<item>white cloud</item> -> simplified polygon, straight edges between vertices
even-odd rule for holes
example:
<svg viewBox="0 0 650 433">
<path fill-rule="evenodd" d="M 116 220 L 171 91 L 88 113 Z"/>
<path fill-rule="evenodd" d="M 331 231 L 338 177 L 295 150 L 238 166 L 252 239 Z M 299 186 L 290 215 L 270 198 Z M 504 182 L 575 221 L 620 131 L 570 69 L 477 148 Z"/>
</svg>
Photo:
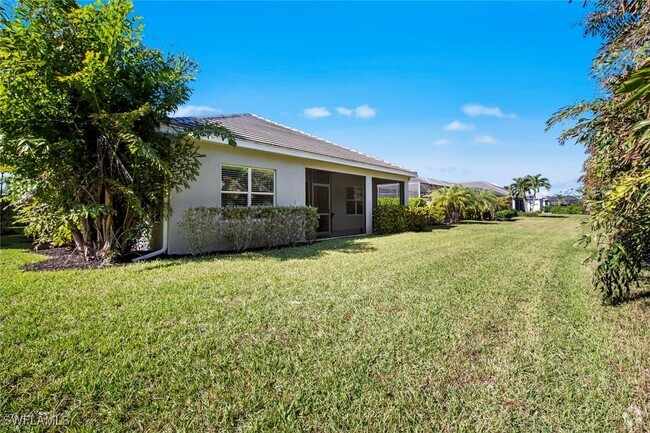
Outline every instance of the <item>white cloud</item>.
<svg viewBox="0 0 650 433">
<path fill-rule="evenodd" d="M 212 114 L 222 112 L 219 109 L 208 106 L 189 105 L 185 105 L 178 108 L 176 112 L 172 113 L 172 117 L 183 117 L 198 116 L 208 114 Z"/>
<path fill-rule="evenodd" d="M 469 123 L 463 123 L 457 120 L 455 120 L 450 123 L 444 126 L 444 130 L 447 131 L 470 131 L 475 129 L 474 125 L 473 125 Z"/>
<path fill-rule="evenodd" d="M 433 143 L 436 145 L 447 145 L 451 144 L 451 142 L 445 139 L 440 139 L 436 141 Z"/>
<path fill-rule="evenodd" d="M 312 107 L 310 108 L 305 108 L 303 111 L 303 115 L 308 118 L 315 119 L 320 118 L 327 117 L 331 115 L 330 111 L 325 107 Z"/>
<path fill-rule="evenodd" d="M 474 136 L 474 142 L 477 144 L 481 144 L 496 145 L 501 144 L 501 141 L 489 135 L 485 134 L 485 135 Z"/>
<path fill-rule="evenodd" d="M 484 116 L 488 116 L 500 118 L 509 118 L 513 119 L 517 118 L 517 114 L 513 113 L 505 115 L 499 107 L 488 107 L 478 104 L 467 104 L 462 107 L 462 111 L 467 115 L 471 117 Z"/>
<path fill-rule="evenodd" d="M 343 107 L 337 107 L 336 109 L 339 114 L 345 116 L 351 116 L 353 113 L 353 111 L 354 110 Z"/>
<path fill-rule="evenodd" d="M 355 117 L 360 118 L 371 118 L 375 116 L 377 111 L 375 108 L 373 108 L 366 104 L 365 104 L 355 108 L 354 113 L 355 111 Z"/>
</svg>

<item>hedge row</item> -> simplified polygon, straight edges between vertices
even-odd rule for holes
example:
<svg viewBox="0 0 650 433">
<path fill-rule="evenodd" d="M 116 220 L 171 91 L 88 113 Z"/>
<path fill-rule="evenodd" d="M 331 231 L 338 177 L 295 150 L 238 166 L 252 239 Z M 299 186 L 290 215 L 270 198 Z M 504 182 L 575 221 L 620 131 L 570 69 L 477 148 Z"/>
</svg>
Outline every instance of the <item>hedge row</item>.
<svg viewBox="0 0 650 433">
<path fill-rule="evenodd" d="M 194 256 L 220 250 L 233 250 L 239 252 L 253 247 L 258 248 L 268 248 L 277 246 L 290 245 L 315 239 L 318 222 L 317 208 L 306 206 L 254 206 L 252 207 L 200 207 L 190 208 L 185 211 L 179 224 L 182 233 L 188 244 L 190 252 Z"/>
<path fill-rule="evenodd" d="M 382 198 L 378 200 L 377 205 L 373 212 L 373 232 L 377 234 L 384 234 L 399 233 L 407 231 L 423 231 L 427 225 L 434 224 L 441 224 L 444 220 L 444 210 L 434 206 L 427 205 L 425 199 L 411 199 L 409 207 L 403 206 L 398 198 Z"/>
<path fill-rule="evenodd" d="M 585 208 L 581 205 L 554 205 L 550 207 L 550 212 L 554 214 L 586 214 Z"/>
</svg>

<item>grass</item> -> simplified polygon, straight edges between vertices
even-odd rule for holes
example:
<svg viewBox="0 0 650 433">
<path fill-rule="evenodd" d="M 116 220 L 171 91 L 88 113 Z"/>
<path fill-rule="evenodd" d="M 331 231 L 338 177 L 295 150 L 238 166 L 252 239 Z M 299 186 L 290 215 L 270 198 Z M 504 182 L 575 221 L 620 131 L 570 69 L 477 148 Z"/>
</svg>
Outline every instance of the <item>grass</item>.
<svg viewBox="0 0 650 433">
<path fill-rule="evenodd" d="M 24 250 L 25 246 L 6 238 L 0 256 L 0 423 L 0 430 L 12 428 L 8 416 L 41 412 L 65 416 L 71 430 L 145 431 L 301 431 L 641 431 L 650 427 L 650 303 L 643 298 L 617 307 L 604 307 L 589 286 L 589 270 L 580 264 L 588 253 L 575 245 L 582 217 L 526 218 L 512 222 L 464 225 L 444 230 L 379 237 L 334 240 L 296 248 L 198 259 L 163 260 L 89 271 L 22 272 L 19 266 L 43 259 Z"/>
</svg>

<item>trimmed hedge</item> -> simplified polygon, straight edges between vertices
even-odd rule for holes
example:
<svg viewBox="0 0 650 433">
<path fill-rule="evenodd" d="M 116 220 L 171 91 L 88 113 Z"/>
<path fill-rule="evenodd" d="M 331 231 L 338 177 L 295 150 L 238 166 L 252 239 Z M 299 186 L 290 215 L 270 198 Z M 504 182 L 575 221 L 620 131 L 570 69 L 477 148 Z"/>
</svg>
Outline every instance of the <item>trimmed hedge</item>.
<svg viewBox="0 0 650 433">
<path fill-rule="evenodd" d="M 243 251 L 251 247 L 264 248 L 294 244 L 315 239 L 318 222 L 317 208 L 306 206 L 254 206 L 252 207 L 200 207 L 190 208 L 185 211 L 179 224 L 181 231 L 187 242 L 190 252 L 194 256 L 224 249 L 225 250 Z"/>
<path fill-rule="evenodd" d="M 395 198 L 381 198 L 377 200 L 377 205 L 373 212 L 373 232 L 377 234 L 383 234 L 400 233 L 406 231 L 409 227 L 409 218 L 407 208 L 401 204 L 399 199 Z"/>
<path fill-rule="evenodd" d="M 440 224 L 444 221 L 445 215 L 444 209 L 427 204 L 426 200 L 419 198 L 410 198 L 408 207 L 402 205 L 399 199 L 393 198 L 380 198 L 378 202 L 373 214 L 373 231 L 377 234 L 386 234 L 399 233 L 407 231 L 419 232 L 424 231 L 427 225 Z"/>
<path fill-rule="evenodd" d="M 554 205 L 550 207 L 550 212 L 554 214 L 586 214 L 585 208 L 581 205 Z"/>
<path fill-rule="evenodd" d="M 499 221 L 508 221 L 513 219 L 513 218 L 518 216 L 518 212 L 513 209 L 502 209 L 504 210 L 497 211 L 495 215 L 495 219 Z"/>
</svg>

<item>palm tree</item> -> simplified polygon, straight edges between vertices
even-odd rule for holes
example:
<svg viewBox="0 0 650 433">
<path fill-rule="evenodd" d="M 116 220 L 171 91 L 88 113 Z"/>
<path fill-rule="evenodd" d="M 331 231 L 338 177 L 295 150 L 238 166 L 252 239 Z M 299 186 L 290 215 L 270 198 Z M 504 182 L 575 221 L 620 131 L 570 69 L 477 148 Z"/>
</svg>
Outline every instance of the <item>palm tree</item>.
<svg viewBox="0 0 650 433">
<path fill-rule="evenodd" d="M 484 220 L 486 213 L 491 219 L 497 207 L 497 197 L 492 191 L 484 190 L 473 190 L 472 193 L 471 206 L 474 212 L 479 216 L 481 220 Z"/>
<path fill-rule="evenodd" d="M 438 205 L 444 208 L 450 223 L 458 223 L 462 216 L 463 212 L 467 209 L 471 202 L 471 194 L 470 190 L 459 185 L 454 185 L 450 187 L 440 189 L 434 192 L 431 197 L 432 202 L 434 205 Z"/>
<path fill-rule="evenodd" d="M 524 206 L 524 210 L 527 211 L 527 195 L 530 189 L 528 182 L 528 176 L 522 177 L 513 178 L 513 182 L 509 188 L 511 195 L 515 201 L 515 209 L 516 207 L 516 199 L 522 199 Z"/>
<path fill-rule="evenodd" d="M 533 203 L 535 202 L 537 193 L 543 188 L 549 190 L 551 187 L 549 180 L 540 174 L 534 175 L 529 175 L 525 177 L 528 187 L 529 191 L 532 193 Z"/>
</svg>

